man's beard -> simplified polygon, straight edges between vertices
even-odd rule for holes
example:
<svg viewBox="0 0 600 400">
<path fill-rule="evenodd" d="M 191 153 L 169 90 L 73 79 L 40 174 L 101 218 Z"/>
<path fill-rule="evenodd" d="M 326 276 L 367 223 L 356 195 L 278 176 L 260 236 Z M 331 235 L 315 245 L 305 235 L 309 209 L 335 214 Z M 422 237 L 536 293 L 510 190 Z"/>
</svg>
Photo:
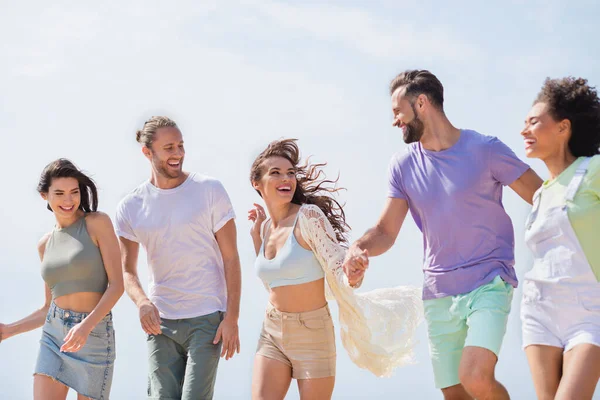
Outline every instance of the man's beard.
<svg viewBox="0 0 600 400">
<path fill-rule="evenodd" d="M 413 120 L 406 124 L 403 134 L 403 138 L 406 144 L 417 142 L 420 140 L 423 135 L 424 131 L 424 125 L 417 115 L 415 107 L 413 103 L 411 103 L 411 107 L 413 111 L 413 116 L 414 114 Z"/>
<path fill-rule="evenodd" d="M 175 179 L 180 177 L 182 173 L 181 165 L 179 170 L 178 171 L 174 171 L 170 170 L 168 166 L 166 161 L 164 162 L 160 161 L 158 158 L 154 158 L 153 162 L 156 165 L 157 171 L 159 174 L 168 179 Z"/>
</svg>

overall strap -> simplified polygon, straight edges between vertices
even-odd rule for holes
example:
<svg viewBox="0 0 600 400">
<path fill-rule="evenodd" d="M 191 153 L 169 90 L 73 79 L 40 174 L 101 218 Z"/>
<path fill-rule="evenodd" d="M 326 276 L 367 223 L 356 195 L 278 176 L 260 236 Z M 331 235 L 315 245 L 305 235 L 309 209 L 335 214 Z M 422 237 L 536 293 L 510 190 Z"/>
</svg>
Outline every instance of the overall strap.
<svg viewBox="0 0 600 400">
<path fill-rule="evenodd" d="M 588 169 L 588 167 L 591 161 L 591 157 L 587 157 L 581 162 L 576 171 L 574 176 L 568 186 L 566 196 L 566 202 L 572 202 L 576 194 L 583 181 L 583 179 Z"/>
<path fill-rule="evenodd" d="M 530 229 L 534 221 L 536 220 L 540 205 L 540 200 L 542 189 L 543 188 L 539 188 L 534 194 L 532 202 L 533 206 L 526 220 L 526 229 Z"/>
</svg>

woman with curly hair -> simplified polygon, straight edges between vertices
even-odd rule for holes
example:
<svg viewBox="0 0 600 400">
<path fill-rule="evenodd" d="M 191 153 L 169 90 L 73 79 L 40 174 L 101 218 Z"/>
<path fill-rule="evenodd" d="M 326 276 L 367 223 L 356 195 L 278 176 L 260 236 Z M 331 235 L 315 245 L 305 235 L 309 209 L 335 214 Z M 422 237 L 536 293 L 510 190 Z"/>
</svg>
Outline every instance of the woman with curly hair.
<svg viewBox="0 0 600 400">
<path fill-rule="evenodd" d="M 416 288 L 400 287 L 359 294 L 354 294 L 342 269 L 346 251 L 346 235 L 348 227 L 342 207 L 331 195 L 337 191 L 334 181 L 321 179 L 323 164 L 301 166 L 298 146 L 292 138 L 273 142 L 257 157 L 252 166 L 250 179 L 253 186 L 265 203 L 270 219 L 266 218 L 265 209 L 256 203 L 247 216 L 253 223 L 251 234 L 257 256 L 255 267 L 259 276 L 269 291 L 269 300 L 255 358 L 252 388 L 252 399 L 284 399 L 293 378 L 297 379 L 301 399 L 330 399 L 333 392 L 336 366 L 336 352 L 334 326 L 326 299 L 333 297 L 338 302 L 342 342 L 353 362 L 379 376 L 389 375 L 394 368 L 410 362 L 414 345 L 413 334 L 422 317 L 420 293 Z"/>
<path fill-rule="evenodd" d="M 598 241 L 600 230 L 600 103 L 596 90 L 584 79 L 568 77 L 560 79 L 547 79 L 528 114 L 522 134 L 527 157 L 541 159 L 547 166 L 550 177 L 535 194 L 532 211 L 528 219 L 525 239 L 534 256 L 533 268 L 525 275 L 521 313 L 523 332 L 523 343 L 533 377 L 536 391 L 539 399 L 591 399 L 600 376 L 600 247 Z"/>
</svg>

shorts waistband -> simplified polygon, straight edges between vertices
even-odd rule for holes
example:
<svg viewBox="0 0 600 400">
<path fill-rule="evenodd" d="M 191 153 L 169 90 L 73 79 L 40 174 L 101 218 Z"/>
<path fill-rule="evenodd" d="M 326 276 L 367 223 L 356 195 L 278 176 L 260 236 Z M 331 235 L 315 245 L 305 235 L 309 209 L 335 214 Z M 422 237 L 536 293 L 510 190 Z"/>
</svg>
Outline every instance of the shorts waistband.
<svg viewBox="0 0 600 400">
<path fill-rule="evenodd" d="M 304 320 L 313 318 L 326 317 L 330 317 L 331 315 L 330 310 L 328 304 L 318 309 L 305 312 L 294 313 L 286 312 L 281 311 L 276 309 L 270 302 L 267 307 L 266 312 L 267 316 L 272 319 L 300 320 Z"/>
<path fill-rule="evenodd" d="M 50 308 L 48 312 L 50 316 L 58 318 L 62 320 L 69 320 L 78 323 L 87 317 L 90 313 L 81 312 L 77 312 L 61 308 L 52 301 Z M 101 321 L 112 321 L 112 312 L 109 312 Z"/>
</svg>

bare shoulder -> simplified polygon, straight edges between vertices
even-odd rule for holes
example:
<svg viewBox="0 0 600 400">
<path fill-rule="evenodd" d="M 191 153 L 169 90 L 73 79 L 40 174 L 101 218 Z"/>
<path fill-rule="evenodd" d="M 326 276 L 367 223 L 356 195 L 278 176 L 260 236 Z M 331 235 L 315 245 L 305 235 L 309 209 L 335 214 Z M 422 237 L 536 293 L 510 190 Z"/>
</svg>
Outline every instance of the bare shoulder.
<svg viewBox="0 0 600 400">
<path fill-rule="evenodd" d="M 94 237 L 97 237 L 107 232 L 113 232 L 114 230 L 111 219 L 105 212 L 95 212 L 89 213 L 85 216 L 86 220 L 86 224 L 89 234 Z"/>
<path fill-rule="evenodd" d="M 38 242 L 37 247 L 40 258 L 41 259 L 43 259 L 43 257 L 45 250 L 46 246 L 51 235 L 51 232 L 47 232 Z"/>
<path fill-rule="evenodd" d="M 95 212 L 92 212 L 87 214 L 85 218 L 86 218 L 86 224 L 91 225 L 89 224 L 96 226 L 108 226 L 106 225 L 112 226 L 112 222 L 110 218 L 106 213 L 99 211 Z"/>
</svg>

